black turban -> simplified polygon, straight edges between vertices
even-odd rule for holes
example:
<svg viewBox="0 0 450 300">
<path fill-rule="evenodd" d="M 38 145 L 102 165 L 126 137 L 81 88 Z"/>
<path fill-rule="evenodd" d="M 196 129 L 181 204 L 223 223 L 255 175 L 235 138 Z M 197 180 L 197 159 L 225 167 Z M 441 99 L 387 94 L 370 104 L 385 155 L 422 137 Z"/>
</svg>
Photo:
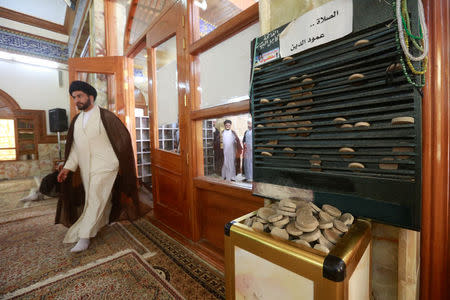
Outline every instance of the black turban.
<svg viewBox="0 0 450 300">
<path fill-rule="evenodd" d="M 89 84 L 83 81 L 73 81 L 70 85 L 69 89 L 69 93 L 71 96 L 73 92 L 76 91 L 81 91 L 87 94 L 87 95 L 91 95 L 94 97 L 94 101 L 95 101 L 97 94 L 97 92 L 95 88 Z"/>
<path fill-rule="evenodd" d="M 228 120 L 228 119 L 224 121 L 224 125 L 228 123 L 228 124 L 232 124 L 231 120 Z"/>
</svg>

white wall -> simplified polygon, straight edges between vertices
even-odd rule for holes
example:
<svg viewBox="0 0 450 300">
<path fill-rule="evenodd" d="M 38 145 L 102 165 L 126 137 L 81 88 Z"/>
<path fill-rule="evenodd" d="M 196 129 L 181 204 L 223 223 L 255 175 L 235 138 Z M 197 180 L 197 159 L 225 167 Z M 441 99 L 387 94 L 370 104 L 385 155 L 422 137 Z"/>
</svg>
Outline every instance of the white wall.
<svg viewBox="0 0 450 300">
<path fill-rule="evenodd" d="M 49 127 L 48 110 L 55 108 L 61 108 L 66 109 L 69 118 L 69 110 L 70 100 L 68 90 L 69 85 L 68 80 L 68 71 L 41 67 L 15 62 L 0 60 L 0 88 L 11 96 L 19 105 L 23 109 L 46 110 L 47 131 L 50 135 Z M 62 72 L 62 86 L 59 85 L 58 72 Z"/>
</svg>

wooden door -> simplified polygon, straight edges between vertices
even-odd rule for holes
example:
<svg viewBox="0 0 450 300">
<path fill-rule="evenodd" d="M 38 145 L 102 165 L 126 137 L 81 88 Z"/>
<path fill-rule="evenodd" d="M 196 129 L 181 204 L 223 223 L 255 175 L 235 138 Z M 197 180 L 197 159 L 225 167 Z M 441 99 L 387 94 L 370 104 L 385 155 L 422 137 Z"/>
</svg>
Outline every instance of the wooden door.
<svg viewBox="0 0 450 300">
<path fill-rule="evenodd" d="M 129 130 L 134 145 L 136 144 L 135 133 L 135 117 L 134 112 L 135 102 L 133 93 L 134 89 L 133 78 L 133 66 L 132 59 L 120 56 L 111 56 L 107 57 L 73 58 L 68 60 L 69 72 L 69 81 L 80 80 L 87 81 L 97 89 L 98 95 L 95 103 L 100 106 L 108 109 L 116 114 Z M 70 118 L 72 119 L 78 112 L 73 101 L 70 101 Z M 104 106 L 101 102 L 104 97 L 107 101 Z"/>
<path fill-rule="evenodd" d="M 188 158 L 185 135 L 185 92 L 187 73 L 184 67 L 185 63 L 184 50 L 185 46 L 184 37 L 184 31 L 182 23 L 182 4 L 178 2 L 161 14 L 147 33 L 146 38 L 148 57 L 149 93 L 151 140 L 151 150 L 154 209 L 154 214 L 157 219 L 172 229 L 186 236 L 190 237 L 189 212 L 187 203 L 185 174 L 187 166 L 182 162 Z"/>
</svg>

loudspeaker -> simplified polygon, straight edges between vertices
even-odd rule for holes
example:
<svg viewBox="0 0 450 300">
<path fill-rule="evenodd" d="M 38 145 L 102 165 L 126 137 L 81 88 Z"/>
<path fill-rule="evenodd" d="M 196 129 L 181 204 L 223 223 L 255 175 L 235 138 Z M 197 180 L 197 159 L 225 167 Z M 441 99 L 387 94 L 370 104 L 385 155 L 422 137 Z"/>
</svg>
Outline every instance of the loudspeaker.
<svg viewBox="0 0 450 300">
<path fill-rule="evenodd" d="M 49 115 L 50 131 L 53 132 L 59 132 L 66 131 L 68 128 L 68 122 L 66 113 L 66 109 L 56 108 L 54 109 L 49 110 Z"/>
</svg>

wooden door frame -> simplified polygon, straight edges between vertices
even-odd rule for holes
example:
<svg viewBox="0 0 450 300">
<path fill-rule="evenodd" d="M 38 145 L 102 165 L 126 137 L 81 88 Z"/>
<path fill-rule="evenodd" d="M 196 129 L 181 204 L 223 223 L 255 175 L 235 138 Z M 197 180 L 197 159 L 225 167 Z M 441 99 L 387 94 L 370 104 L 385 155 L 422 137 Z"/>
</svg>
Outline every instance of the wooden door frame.
<svg viewBox="0 0 450 300">
<path fill-rule="evenodd" d="M 422 179 L 423 183 L 422 200 L 421 260 L 420 265 L 420 299 L 447 299 L 450 295 L 450 195 L 450 163 L 449 158 L 450 128 L 450 110 L 449 106 L 450 92 L 450 37 L 449 33 L 450 21 L 450 5 L 448 0 L 425 0 L 424 5 L 426 17 L 426 23 L 429 29 L 429 38 L 430 44 L 428 68 L 426 75 L 426 84 L 424 88 L 422 128 L 423 132 L 423 164 Z"/>
<path fill-rule="evenodd" d="M 68 59 L 69 75 L 69 82 L 71 82 L 78 79 L 78 73 L 96 73 L 114 75 L 114 84 L 116 91 L 116 96 L 115 111 L 113 111 L 125 125 L 130 133 L 132 139 L 132 143 L 136 161 L 136 140 L 134 107 L 135 105 L 133 93 L 134 89 L 133 72 L 133 68 L 132 59 L 121 56 L 110 56 L 106 57 L 74 58 Z M 73 101 L 70 101 L 70 119 L 72 119 L 78 112 Z"/>
<path fill-rule="evenodd" d="M 171 228 L 188 238 L 192 238 L 191 222 L 190 197 L 190 193 L 187 192 L 188 186 L 189 159 L 188 136 L 186 121 L 188 115 L 187 94 L 189 74 L 186 68 L 186 33 L 183 14 L 185 9 L 181 1 L 178 1 L 163 11 L 151 25 L 146 33 L 146 39 L 149 86 L 148 90 L 149 96 L 149 113 L 151 145 L 152 174 L 155 170 L 155 174 L 152 177 L 152 183 L 154 187 L 158 187 L 158 175 L 160 170 L 167 173 L 180 174 L 181 186 L 180 195 L 183 228 Z M 157 113 L 156 85 L 154 80 L 156 72 L 156 53 L 155 48 L 172 37 L 176 36 L 178 103 L 178 115 L 179 133 L 180 153 L 175 153 L 159 149 L 158 135 L 158 119 L 155 113 Z M 159 198 L 158 192 L 158 188 L 153 188 L 153 192 L 155 204 L 154 207 L 155 217 L 160 219 L 157 209 L 157 202 Z"/>
</svg>

